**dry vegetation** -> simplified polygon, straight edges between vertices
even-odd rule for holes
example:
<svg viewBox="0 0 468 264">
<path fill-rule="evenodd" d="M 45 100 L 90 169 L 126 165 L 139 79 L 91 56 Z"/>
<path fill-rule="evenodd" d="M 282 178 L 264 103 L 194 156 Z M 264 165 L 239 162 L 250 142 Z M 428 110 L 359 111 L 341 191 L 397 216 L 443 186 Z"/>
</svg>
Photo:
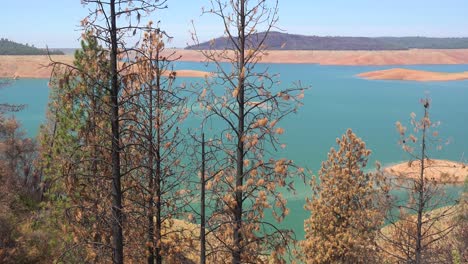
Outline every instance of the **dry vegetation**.
<svg viewBox="0 0 468 264">
<path fill-rule="evenodd" d="M 431 218 L 435 218 L 440 219 L 428 228 L 426 226 L 424 231 L 432 234 L 431 236 L 427 236 L 423 242 L 427 244 L 430 241 L 435 241 L 428 249 L 428 253 L 426 259 L 427 263 L 465 263 L 468 256 L 467 240 L 466 242 L 467 235 L 466 208 L 467 204 L 466 200 L 462 200 L 461 203 L 455 206 L 449 206 L 440 208 L 426 213 L 423 219 L 426 221 Z M 398 257 L 404 258 L 405 256 L 401 255 L 398 250 L 392 242 L 383 238 L 385 237 L 398 236 L 406 237 L 406 239 L 411 240 L 414 230 L 408 226 L 408 222 L 415 222 L 415 215 L 410 215 L 391 225 L 387 225 L 380 230 L 383 235 L 377 242 L 380 248 L 384 248 L 391 252 L 395 253 L 400 255 L 395 256 L 382 251 L 382 257 L 390 263 L 398 263 Z M 402 228 L 410 232 L 407 234 L 400 233 Z M 447 236 L 442 236 L 447 230 L 452 230 Z M 448 211 L 451 215 L 444 216 Z"/>
</svg>

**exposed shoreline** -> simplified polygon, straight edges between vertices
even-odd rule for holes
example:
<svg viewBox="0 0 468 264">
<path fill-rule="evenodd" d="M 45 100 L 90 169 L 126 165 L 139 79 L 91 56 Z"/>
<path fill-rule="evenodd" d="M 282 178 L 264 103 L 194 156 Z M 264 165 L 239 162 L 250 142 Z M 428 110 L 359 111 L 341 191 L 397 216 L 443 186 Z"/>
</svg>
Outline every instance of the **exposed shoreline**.
<svg viewBox="0 0 468 264">
<path fill-rule="evenodd" d="M 175 70 L 176 76 L 176 77 L 180 77 L 199 78 L 204 78 L 214 76 L 214 73 L 204 71 L 194 70 Z M 166 73 L 163 73 L 164 76 L 168 76 L 169 74 L 165 72 Z"/>
<path fill-rule="evenodd" d="M 26 56 L 0 55 L 0 78 L 6 78 L 19 79 L 23 78 L 42 79 L 49 79 L 53 68 L 48 65 L 51 63 L 48 56 L 42 55 Z M 181 77 L 202 78 L 212 76 L 213 73 L 195 70 L 176 70 L 176 76 Z M 69 55 L 54 55 L 50 57 L 55 61 L 68 64 L 72 64 L 75 56 Z"/>
<path fill-rule="evenodd" d="M 468 71 L 464 72 L 457 72 L 453 73 L 445 72 L 435 72 L 398 68 L 393 69 L 375 71 L 362 73 L 357 75 L 359 77 L 370 80 L 399 80 L 418 81 L 422 82 L 433 81 L 455 81 L 464 80 L 468 79 Z"/>
<path fill-rule="evenodd" d="M 270 50 L 265 53 L 260 62 L 262 63 L 303 64 L 337 65 L 352 66 L 366 65 L 371 66 L 396 65 L 425 65 L 448 64 L 468 64 L 468 49 L 448 49 L 444 50 L 424 49 L 414 49 L 412 50 L 386 51 L 333 51 L 291 50 Z M 0 78 L 12 78 L 16 76 L 20 78 L 49 78 L 51 70 L 47 65 L 50 63 L 48 56 L 39 55 L 37 56 L 16 56 L 0 55 Z M 202 62 L 206 59 L 200 51 L 179 49 L 173 50 L 168 49 L 168 53 L 176 52 L 177 56 L 181 56 L 180 61 L 195 62 Z M 196 73 L 190 70 L 179 71 L 178 77 L 204 77 L 211 73 L 201 72 Z M 51 57 L 57 61 L 71 64 L 73 60 L 73 55 L 55 55 Z"/>
<path fill-rule="evenodd" d="M 267 50 L 261 61 L 263 63 L 280 63 L 303 64 L 338 65 L 351 66 L 367 65 L 370 66 L 396 65 L 426 65 L 449 64 L 468 64 L 468 49 L 413 49 L 409 50 L 383 51 L 354 51 L 298 50 Z M 181 61 L 190 61 L 195 62 L 206 61 L 203 55 L 200 51 L 194 50 L 170 50 L 178 52 L 176 53 L 181 56 Z"/>
<path fill-rule="evenodd" d="M 425 179 L 442 183 L 463 184 L 465 180 L 468 176 L 468 166 L 462 163 L 446 160 L 431 159 L 429 160 L 425 159 Z M 416 179 L 420 176 L 420 162 L 417 160 L 412 162 L 405 162 L 384 168 L 384 173 L 390 176 L 396 176 L 394 177 Z"/>
</svg>

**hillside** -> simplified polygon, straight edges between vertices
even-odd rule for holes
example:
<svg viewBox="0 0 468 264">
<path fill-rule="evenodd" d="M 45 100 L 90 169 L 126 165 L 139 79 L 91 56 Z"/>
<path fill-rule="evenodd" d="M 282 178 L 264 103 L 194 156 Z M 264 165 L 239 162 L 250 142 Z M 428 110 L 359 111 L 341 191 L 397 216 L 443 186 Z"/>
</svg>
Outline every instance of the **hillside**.
<svg viewBox="0 0 468 264">
<path fill-rule="evenodd" d="M 44 49 L 40 49 L 30 45 L 26 44 L 17 43 L 13 41 L 4 38 L 0 38 L 0 55 L 47 55 L 48 51 Z M 61 51 L 57 50 L 49 50 L 50 55 L 61 55 L 65 54 Z"/>
<path fill-rule="evenodd" d="M 355 37 L 311 36 L 291 34 L 276 32 L 270 32 L 265 43 L 266 47 L 271 50 L 397 50 L 420 49 L 461 49 L 468 48 L 468 38 L 439 38 L 417 37 L 379 37 L 375 38 L 365 37 Z M 233 48 L 229 45 L 226 37 L 221 37 L 213 40 L 201 43 L 198 45 L 189 46 L 185 49 L 205 50 L 210 48 L 217 49 L 223 49 L 226 47 Z M 265 32 L 253 35 L 248 41 L 250 45 L 254 46 L 265 37 Z"/>
</svg>

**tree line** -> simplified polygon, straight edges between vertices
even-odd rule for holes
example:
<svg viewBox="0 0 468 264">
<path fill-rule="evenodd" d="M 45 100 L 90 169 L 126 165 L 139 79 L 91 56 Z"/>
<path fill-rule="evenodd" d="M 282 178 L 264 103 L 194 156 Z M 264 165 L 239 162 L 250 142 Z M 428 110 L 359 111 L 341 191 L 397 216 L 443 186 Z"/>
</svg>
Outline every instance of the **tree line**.
<svg viewBox="0 0 468 264">
<path fill-rule="evenodd" d="M 427 263 L 431 261 L 450 261 L 462 263 L 466 258 L 466 220 L 460 211 L 466 200 L 455 206 L 441 194 L 441 185 L 426 177 L 424 161 L 428 159 L 426 140 L 434 127 L 429 118 L 430 100 L 423 101 L 424 115 L 420 121 L 413 117 L 414 135 L 407 135 L 405 127 L 399 123 L 402 147 L 421 162 L 420 178 L 389 177 L 381 172 L 366 172 L 370 152 L 360 138 L 350 130 L 338 140 L 316 177 L 286 158 L 278 158 L 277 149 L 285 147 L 279 138 L 285 131 L 280 125 L 283 118 L 298 111 L 306 89 L 299 82 L 284 89 L 277 75 L 255 67 L 265 53 L 266 33 L 258 42 L 249 41 L 259 28 L 270 33 L 278 19 L 278 1 L 232 1 L 212 0 L 203 13 L 220 18 L 233 49 L 203 51 L 206 60 L 216 65 L 216 76 L 190 86 L 179 83 L 172 65 L 179 55 L 164 49 L 170 34 L 151 21 L 151 14 L 167 7 L 166 1 L 83 0 L 91 12 L 82 21 L 82 48 L 77 51 L 72 66 L 52 61 L 51 92 L 47 118 L 37 141 L 26 138 L 17 122 L 2 113 L 0 125 L 2 161 L 0 179 L 7 195 L 0 197 L 0 205 L 6 213 L 1 219 L 0 261 L 7 263 L 271 263 Z M 294 232 L 279 225 L 290 212 L 283 193 L 294 192 L 294 185 L 310 180 L 311 192 L 304 208 L 312 213 L 304 224 L 306 240 L 296 241 Z M 405 203 L 396 200 L 391 190 L 398 184 L 411 198 Z M 443 219 L 455 219 L 456 224 L 440 227 Z M 390 223 L 390 232 L 381 229 L 385 222 Z M 188 121 L 198 124 L 187 130 Z M 433 208 L 445 208 L 435 214 Z M 453 243 L 439 243 L 450 238 Z M 129 46 L 135 38 L 140 41 Z"/>
<path fill-rule="evenodd" d="M 1 37 L 0 42 L 0 55 L 49 55 L 47 54 L 54 55 L 64 55 L 63 51 L 57 50 L 50 50 L 42 49 L 34 47 L 34 45 L 24 44 L 18 43 Z"/>
<path fill-rule="evenodd" d="M 463 49 L 468 48 L 468 38 L 459 37 L 457 38 L 442 38 L 420 37 L 351 37 L 329 36 L 308 36 L 295 34 L 291 34 L 273 31 L 273 32 L 260 32 L 251 36 L 251 41 L 257 41 L 262 39 L 265 33 L 269 36 L 265 44 L 269 50 L 398 50 L 421 49 Z M 234 48 L 232 43 L 227 37 L 221 37 L 208 41 L 192 45 L 186 47 L 186 49 L 198 50 L 203 49 L 217 49 Z"/>
</svg>

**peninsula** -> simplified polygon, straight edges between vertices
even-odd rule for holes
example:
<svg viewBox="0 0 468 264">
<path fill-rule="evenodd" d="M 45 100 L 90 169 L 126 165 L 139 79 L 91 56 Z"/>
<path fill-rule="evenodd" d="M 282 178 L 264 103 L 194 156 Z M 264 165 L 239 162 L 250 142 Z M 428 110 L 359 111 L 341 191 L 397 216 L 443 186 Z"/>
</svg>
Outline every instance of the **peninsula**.
<svg viewBox="0 0 468 264">
<path fill-rule="evenodd" d="M 468 175 L 468 167 L 463 163 L 445 160 L 433 159 L 425 159 L 425 179 L 432 181 L 436 181 L 440 183 L 446 183 L 463 184 Z M 388 167 L 384 168 L 384 173 L 398 177 L 403 178 L 410 178 L 415 179 L 419 177 L 420 173 L 420 161 L 417 160 L 412 162 L 405 162 Z"/>
</svg>

